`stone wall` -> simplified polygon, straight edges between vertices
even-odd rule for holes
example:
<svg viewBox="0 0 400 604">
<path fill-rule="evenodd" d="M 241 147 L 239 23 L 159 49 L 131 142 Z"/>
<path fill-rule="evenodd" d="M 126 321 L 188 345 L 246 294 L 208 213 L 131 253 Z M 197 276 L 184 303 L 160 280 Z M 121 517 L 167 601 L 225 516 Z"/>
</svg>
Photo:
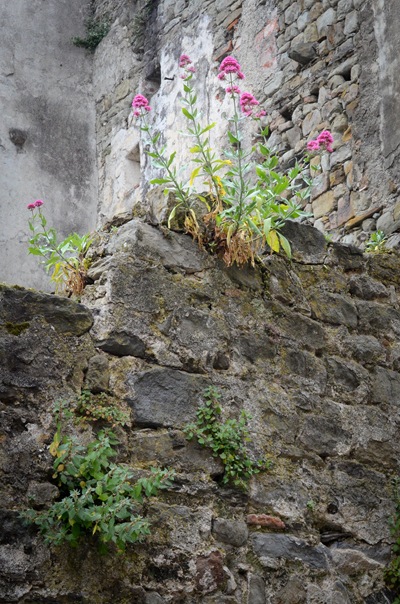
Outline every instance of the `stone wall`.
<svg viewBox="0 0 400 604">
<path fill-rule="evenodd" d="M 315 228 L 290 224 L 286 232 L 294 247 L 294 262 L 268 255 L 257 269 L 225 269 L 216 258 L 205 254 L 187 235 L 163 232 L 134 219 L 104 237 L 94 253 L 90 275 L 94 283 L 85 289 L 83 306 L 61 298 L 3 287 L 1 319 L 1 391 L 2 435 L 0 440 L 2 519 L 0 582 L 0 602 L 65 602 L 158 604 L 170 602 L 190 604 L 387 603 L 394 600 L 383 585 L 383 569 L 390 556 L 389 519 L 394 510 L 389 480 L 399 472 L 400 315 L 399 306 L 399 257 L 394 254 L 363 256 L 356 248 L 328 243 Z M 33 529 L 26 529 L 17 515 L 21 508 L 46 505 L 58 494 L 50 479 L 52 462 L 47 447 L 55 430 L 49 407 L 54 399 L 75 397 L 83 386 L 106 392 L 130 404 L 132 427 L 121 431 L 120 459 L 143 472 L 153 464 L 176 469 L 174 486 L 147 506 L 153 532 L 146 542 L 129 548 L 124 555 L 100 556 L 89 539 L 76 550 L 46 547 Z M 185 439 L 182 428 L 194 418 L 205 388 L 212 384 L 220 390 L 225 417 L 234 417 L 243 409 L 251 413 L 249 450 L 253 456 L 267 456 L 273 463 L 272 468 L 252 479 L 247 492 L 220 485 L 222 466 L 205 450 Z"/>
<path fill-rule="evenodd" d="M 178 163 L 187 163 L 187 154 L 179 132 L 184 128 L 178 97 L 181 84 L 176 69 L 180 52 L 189 52 L 197 67 L 199 101 L 208 120 L 219 119 L 223 111 L 229 111 L 221 84 L 215 80 L 220 59 L 230 53 L 238 58 L 246 75 L 246 88 L 253 92 L 268 112 L 267 120 L 271 129 L 270 144 L 281 152 L 283 165 L 288 165 L 303 154 L 307 142 L 325 128 L 331 129 L 335 138 L 334 151 L 330 157 L 324 157 L 307 210 L 314 212 L 311 221 L 320 230 L 346 242 L 362 244 L 370 232 L 380 228 L 389 236 L 398 229 L 398 153 L 396 119 L 398 45 L 396 4 L 380 0 L 325 0 L 318 2 L 306 0 L 240 0 L 139 2 L 128 4 L 99 0 L 96 4 L 98 15 L 113 15 L 114 25 L 96 54 L 98 137 L 101 192 L 99 224 L 111 223 L 117 215 L 120 221 L 132 215 L 145 215 L 153 221 L 162 217 L 157 192 L 146 197 L 149 176 L 155 176 L 140 144 L 138 131 L 130 126 L 128 118 L 132 96 L 139 91 L 151 97 L 152 120 L 171 147 L 178 149 Z M 213 131 L 214 143 L 221 145 L 222 129 Z M 389 245 L 397 246 L 399 235 L 390 237 Z"/>
<path fill-rule="evenodd" d="M 64 237 L 73 230 L 84 232 L 93 229 L 96 221 L 97 187 L 94 104 L 92 94 L 92 55 L 71 43 L 74 36 L 85 36 L 84 22 L 89 13 L 90 0 L 17 0 L 0 4 L 0 20 L 2 32 L 0 43 L 0 109 L 2 117 L 0 124 L 0 177 L 1 199 L 0 244 L 2 252 L 0 262 L 0 281 L 49 290 L 49 280 L 35 258 L 27 255 L 28 227 L 27 204 L 38 199 L 44 200 L 49 221 Z"/>
</svg>

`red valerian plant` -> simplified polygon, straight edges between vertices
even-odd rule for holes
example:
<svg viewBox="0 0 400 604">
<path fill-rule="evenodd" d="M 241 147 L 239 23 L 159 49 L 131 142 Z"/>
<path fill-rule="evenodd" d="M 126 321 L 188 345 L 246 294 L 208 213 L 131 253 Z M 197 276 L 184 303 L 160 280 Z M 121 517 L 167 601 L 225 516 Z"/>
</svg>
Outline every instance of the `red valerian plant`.
<svg viewBox="0 0 400 604">
<path fill-rule="evenodd" d="M 91 236 L 87 234 L 80 236 L 76 233 L 69 234 L 63 241 L 59 242 L 56 229 L 47 227 L 47 221 L 41 208 L 45 203 L 41 200 L 28 204 L 27 209 L 31 211 L 31 217 L 28 222 L 31 233 L 28 250 L 29 254 L 41 257 L 46 270 L 50 274 L 50 278 L 55 284 L 57 293 L 64 292 L 69 296 L 74 295 L 79 297 L 86 283 L 86 275 L 88 266 L 85 255 L 93 240 Z"/>
<path fill-rule="evenodd" d="M 220 63 L 217 79 L 227 83 L 225 91 L 231 100 L 232 111 L 227 130 L 228 146 L 224 151 L 224 158 L 219 157 L 211 146 L 210 131 L 216 126 L 216 122 L 205 125 L 201 124 L 201 114 L 197 106 L 197 95 L 191 82 L 196 71 L 188 54 L 182 54 L 179 60 L 179 66 L 182 70 L 183 92 L 181 97 L 182 111 L 187 120 L 187 133 L 194 141 L 189 150 L 196 165 L 187 182 L 179 181 L 177 170 L 173 167 L 176 151 L 166 156 L 166 146 L 160 145 L 160 133 L 153 134 L 147 116 L 150 109 L 147 99 L 141 95 L 136 95 L 133 101 L 133 115 L 137 120 L 150 148 L 147 152 L 152 159 L 155 167 L 163 169 L 163 177 L 152 179 L 151 184 L 164 185 L 166 194 L 172 191 L 177 199 L 169 217 L 169 227 L 179 212 L 184 215 L 183 223 L 185 230 L 193 235 L 203 247 L 216 251 L 228 266 L 234 263 L 242 265 L 248 262 L 254 263 L 257 256 L 268 246 L 271 252 L 284 252 L 289 258 L 291 254 L 290 244 L 281 231 L 287 220 L 302 218 L 308 215 L 303 209 L 310 194 L 311 183 L 307 177 L 305 163 L 297 162 L 294 167 L 284 173 L 277 170 L 279 158 L 268 146 L 267 140 L 269 132 L 266 126 L 258 133 L 255 145 L 245 148 L 242 130 L 244 123 L 250 119 L 259 122 L 266 114 L 259 102 L 250 92 L 242 91 L 240 85 L 245 76 L 238 61 L 230 55 Z M 325 131 L 307 145 L 310 151 L 332 151 L 332 137 L 329 131 Z M 202 177 L 208 189 L 207 193 L 199 194 L 194 189 L 194 180 Z M 206 209 L 201 221 L 195 209 L 197 199 L 205 204 Z"/>
</svg>

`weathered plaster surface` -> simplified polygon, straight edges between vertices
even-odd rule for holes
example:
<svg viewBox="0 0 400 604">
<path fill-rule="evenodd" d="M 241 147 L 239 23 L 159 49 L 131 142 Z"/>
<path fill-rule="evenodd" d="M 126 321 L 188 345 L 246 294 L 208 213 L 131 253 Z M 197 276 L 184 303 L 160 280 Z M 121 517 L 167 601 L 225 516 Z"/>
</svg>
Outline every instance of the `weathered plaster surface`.
<svg viewBox="0 0 400 604">
<path fill-rule="evenodd" d="M 46 214 L 50 223 L 64 236 L 74 230 L 81 232 L 89 231 L 94 227 L 97 203 L 97 180 L 95 150 L 95 122 L 92 92 L 92 56 L 86 51 L 73 45 L 70 38 L 85 35 L 84 21 L 88 14 L 90 1 L 78 0 L 17 0 L 0 4 L 0 18 L 2 33 L 0 43 L 0 109 L 2 117 L 0 124 L 0 243 L 2 252 L 0 262 L 0 280 L 48 290 L 50 286 L 48 279 L 34 257 L 27 255 L 27 204 L 41 198 L 46 204 Z M 12 128 L 23 131 L 26 140 L 19 139 L 16 144 L 9 139 Z"/>
</svg>

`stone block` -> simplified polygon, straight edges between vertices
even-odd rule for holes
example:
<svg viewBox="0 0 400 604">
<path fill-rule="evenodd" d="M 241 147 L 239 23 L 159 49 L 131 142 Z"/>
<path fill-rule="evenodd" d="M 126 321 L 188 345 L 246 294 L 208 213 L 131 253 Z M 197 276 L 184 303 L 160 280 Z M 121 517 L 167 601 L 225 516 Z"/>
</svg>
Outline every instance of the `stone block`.
<svg viewBox="0 0 400 604">
<path fill-rule="evenodd" d="M 372 388 L 372 402 L 396 406 L 400 406 L 400 373 L 380 367 L 376 367 L 374 374 Z"/>
<path fill-rule="evenodd" d="M 212 533 L 217 540 L 237 547 L 243 546 L 247 542 L 248 534 L 248 530 L 245 522 L 241 521 L 230 520 L 222 518 L 217 518 L 213 520 L 212 527 Z"/>
<path fill-rule="evenodd" d="M 308 298 L 313 313 L 315 317 L 322 321 L 337 325 L 345 325 L 354 328 L 357 326 L 358 316 L 356 307 L 351 301 L 344 296 L 338 294 L 320 291 L 319 293 L 315 292 Z"/>
<path fill-rule="evenodd" d="M 248 578 L 248 589 L 247 604 L 265 604 L 266 600 L 265 587 L 265 583 L 264 579 L 260 576 L 255 574 L 249 573 Z"/>
<path fill-rule="evenodd" d="M 338 455 L 340 451 L 349 451 L 352 438 L 352 435 L 341 426 L 339 417 L 326 417 L 319 415 L 308 414 L 305 418 L 300 432 L 298 437 L 298 441 L 306 450 L 311 451 L 322 457 L 330 457 Z"/>
<path fill-rule="evenodd" d="M 353 358 L 361 363 L 370 364 L 375 364 L 379 362 L 385 362 L 386 358 L 386 351 L 378 339 L 371 335 L 356 335 L 346 339 L 345 345 L 351 353 Z"/>
<path fill-rule="evenodd" d="M 357 31 L 359 26 L 358 17 L 358 12 L 355 10 L 346 14 L 345 21 L 344 30 L 344 34 L 347 36 Z"/>
<path fill-rule="evenodd" d="M 320 37 L 327 35 L 331 26 L 335 23 L 336 19 L 336 11 L 331 7 L 322 14 L 318 18 L 316 22 L 318 33 Z"/>
<path fill-rule="evenodd" d="M 315 47 L 312 43 L 300 42 L 301 43 L 292 44 L 288 54 L 290 58 L 303 65 L 305 65 L 315 59 L 317 55 Z"/>
<path fill-rule="evenodd" d="M 302 128 L 303 135 L 306 136 L 312 132 L 317 126 L 321 121 L 321 114 L 319 109 L 315 109 L 308 112 L 303 121 Z"/>
<path fill-rule="evenodd" d="M 337 6 L 337 19 L 340 20 L 344 19 L 348 13 L 349 14 L 352 11 L 353 7 L 353 0 L 339 0 Z"/>
<path fill-rule="evenodd" d="M 353 275 L 349 282 L 349 292 L 353 295 L 365 300 L 373 300 L 379 298 L 389 298 L 389 293 L 386 287 L 380 282 L 372 279 L 365 275 Z"/>
<path fill-rule="evenodd" d="M 328 191 L 317 198 L 312 201 L 313 214 L 316 219 L 328 214 L 336 208 L 336 201 L 335 196 L 333 191 Z"/>
<path fill-rule="evenodd" d="M 307 596 L 305 588 L 305 582 L 297 577 L 293 577 L 288 579 L 288 580 L 283 588 L 279 589 L 273 597 L 272 604 L 305 604 Z"/>
<path fill-rule="evenodd" d="M 300 14 L 300 8 L 299 3 L 295 1 L 296 2 L 292 2 L 285 12 L 285 23 L 286 25 L 290 25 L 295 22 L 298 18 Z"/>
<path fill-rule="evenodd" d="M 158 368 L 151 370 L 127 375 L 128 390 L 132 393 L 127 397 L 127 401 L 132 408 L 134 421 L 140 427 L 166 427 L 170 426 L 181 427 L 194 419 L 197 407 L 202 403 L 202 395 L 209 381 L 203 376 L 165 368 Z"/>
<path fill-rule="evenodd" d="M 42 318 L 58 332 L 65 335 L 80 336 L 89 331 L 93 323 L 91 311 L 83 305 L 68 299 L 64 297 L 41 293 L 33 290 L 27 290 L 17 287 L 8 286 L 0 284 L 0 321 L 18 324 L 28 323 L 38 318 Z"/>
<path fill-rule="evenodd" d="M 342 391 L 344 390 L 350 392 L 356 390 L 364 380 L 368 379 L 368 372 L 359 364 L 336 357 L 329 357 L 327 360 L 327 366 L 330 379 L 335 388 L 340 385 Z"/>
<path fill-rule="evenodd" d="M 303 34 L 304 42 L 307 43 L 313 43 L 317 42 L 319 37 L 317 27 L 315 23 L 311 23 L 305 27 Z"/>
<path fill-rule="evenodd" d="M 108 390 L 110 377 L 109 362 L 106 355 L 98 354 L 89 359 L 88 368 L 85 379 L 85 388 L 94 393 L 100 393 Z"/>
<path fill-rule="evenodd" d="M 289 221 L 283 226 L 282 233 L 291 241 L 293 258 L 298 261 L 310 264 L 318 264 L 323 262 L 326 255 L 327 244 L 325 238 L 318 230 L 311 226 L 292 221 Z"/>
<path fill-rule="evenodd" d="M 317 198 L 327 191 L 329 187 L 330 181 L 330 176 L 326 173 L 320 173 L 315 176 L 312 181 L 311 196 L 312 201 Z"/>
<path fill-rule="evenodd" d="M 303 564 L 314 569 L 323 570 L 327 571 L 329 567 L 331 555 L 329 549 L 323 545 L 311 546 L 304 540 L 291 536 L 275 534 L 257 534 L 252 536 L 251 540 L 253 549 L 256 555 L 260 558 L 276 558 L 288 561 L 298 561 Z"/>
</svg>

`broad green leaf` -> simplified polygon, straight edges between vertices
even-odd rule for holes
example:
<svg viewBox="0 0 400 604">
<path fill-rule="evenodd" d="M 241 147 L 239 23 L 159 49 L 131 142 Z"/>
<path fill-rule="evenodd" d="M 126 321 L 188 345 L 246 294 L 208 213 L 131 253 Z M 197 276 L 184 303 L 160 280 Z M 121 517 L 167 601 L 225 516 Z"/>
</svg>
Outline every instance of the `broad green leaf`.
<svg viewBox="0 0 400 604">
<path fill-rule="evenodd" d="M 193 120 L 193 116 L 187 109 L 183 107 L 182 110 L 182 112 L 185 116 L 186 117 L 191 120 Z"/>
<path fill-rule="evenodd" d="M 150 181 L 150 184 L 165 184 L 170 182 L 170 179 L 166 178 L 155 178 Z"/>
<path fill-rule="evenodd" d="M 216 126 L 216 122 L 213 122 L 205 127 L 205 128 L 201 130 L 200 135 L 201 135 L 209 131 Z"/>
<path fill-rule="evenodd" d="M 267 242 L 272 251 L 278 253 L 280 248 L 280 245 L 277 233 L 275 230 L 270 230 L 266 239 Z"/>
<path fill-rule="evenodd" d="M 278 232 L 280 243 L 285 253 L 290 260 L 291 257 L 291 247 L 289 242 L 282 234 Z"/>
<path fill-rule="evenodd" d="M 263 229 L 265 238 L 267 238 L 268 235 L 270 231 L 272 223 L 272 218 L 267 218 L 269 219 L 265 219 L 263 225 Z"/>
<path fill-rule="evenodd" d="M 192 172 L 190 176 L 190 180 L 189 182 L 190 186 L 192 186 L 194 182 L 194 180 L 199 174 L 202 168 L 201 169 L 201 165 L 200 167 L 195 168 Z"/>
</svg>

